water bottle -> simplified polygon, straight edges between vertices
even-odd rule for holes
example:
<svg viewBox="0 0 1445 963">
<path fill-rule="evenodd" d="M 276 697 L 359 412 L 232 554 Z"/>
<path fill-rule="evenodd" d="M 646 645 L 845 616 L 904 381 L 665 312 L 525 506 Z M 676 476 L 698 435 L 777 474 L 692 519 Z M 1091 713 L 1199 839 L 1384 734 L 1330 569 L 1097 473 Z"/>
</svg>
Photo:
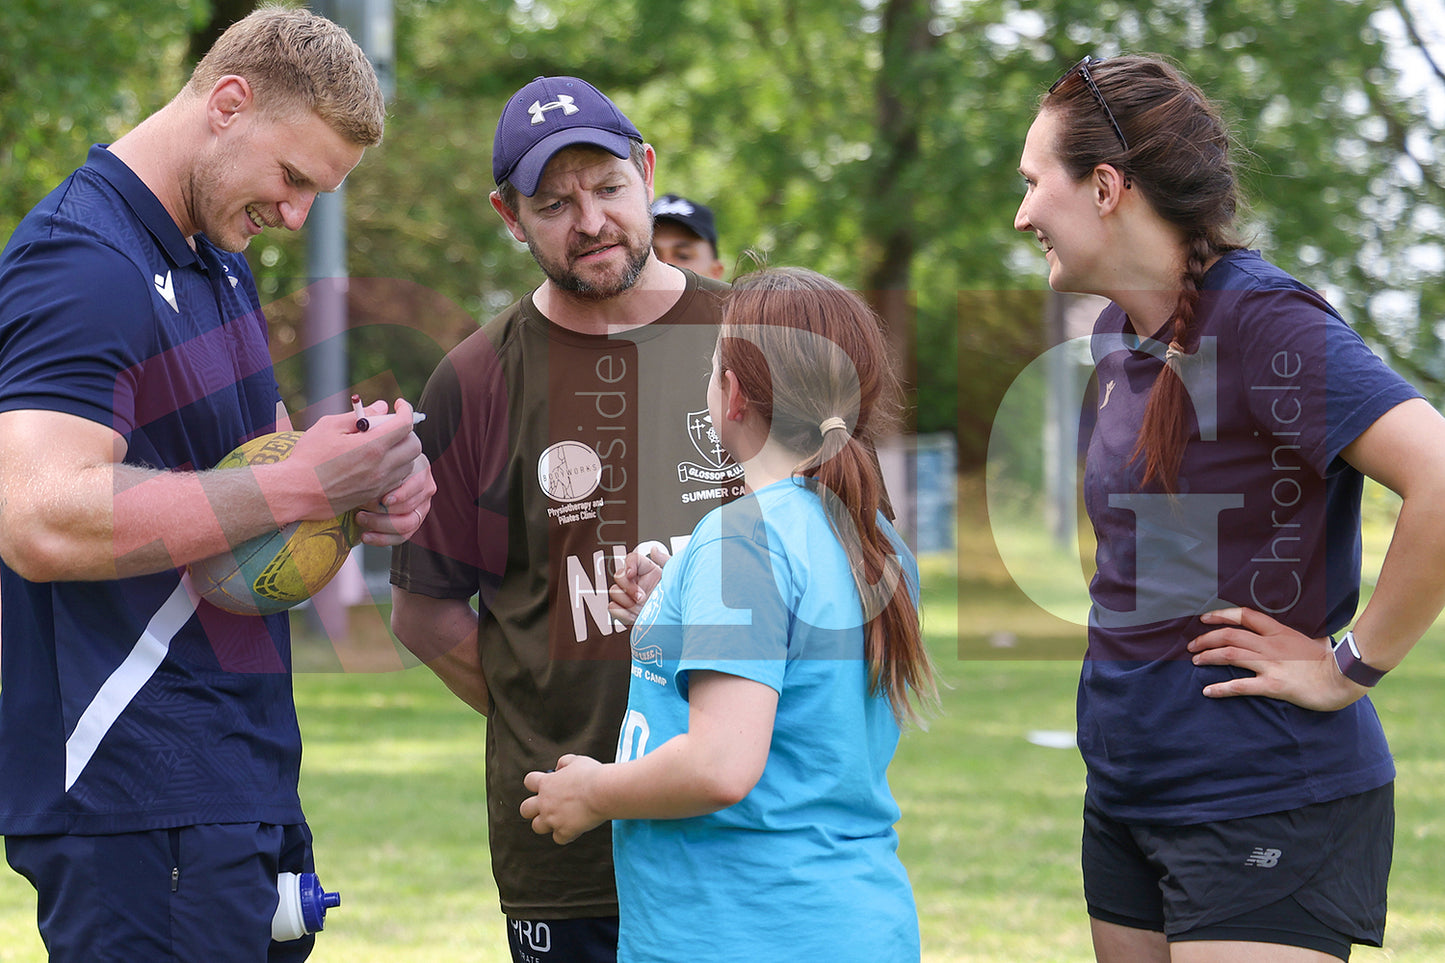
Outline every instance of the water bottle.
<svg viewBox="0 0 1445 963">
<path fill-rule="evenodd" d="M 324 891 L 315 873 L 279 873 L 277 884 L 279 902 L 272 924 L 273 941 L 289 941 L 323 930 L 327 908 L 339 906 L 341 901 L 340 893 Z"/>
</svg>

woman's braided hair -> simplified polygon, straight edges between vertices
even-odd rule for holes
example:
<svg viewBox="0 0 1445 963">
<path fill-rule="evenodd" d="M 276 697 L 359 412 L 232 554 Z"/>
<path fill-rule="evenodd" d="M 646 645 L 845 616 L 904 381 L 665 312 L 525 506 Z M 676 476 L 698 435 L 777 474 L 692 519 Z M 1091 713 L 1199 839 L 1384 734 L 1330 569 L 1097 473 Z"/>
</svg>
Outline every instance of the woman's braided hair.
<svg viewBox="0 0 1445 963">
<path fill-rule="evenodd" d="M 1175 349 L 1192 354 L 1198 347 L 1194 320 L 1205 273 L 1214 258 L 1242 246 L 1232 231 L 1240 199 L 1230 152 L 1230 137 L 1217 107 L 1174 66 L 1155 56 L 1124 56 L 1090 63 L 1089 71 L 1128 143 L 1127 149 L 1106 119 L 1097 99 L 1079 74 L 1068 77 L 1043 98 L 1041 110 L 1056 111 L 1061 119 L 1056 149 L 1073 177 L 1083 180 L 1101 163 L 1116 167 L 1162 217 L 1181 232 L 1185 248 L 1178 297 L 1165 332 Z M 1185 414 L 1186 390 L 1172 366 L 1166 364 L 1152 387 L 1134 456 L 1144 458 L 1144 483 L 1157 482 L 1167 493 L 1177 491 L 1178 473 L 1189 437 Z"/>
</svg>

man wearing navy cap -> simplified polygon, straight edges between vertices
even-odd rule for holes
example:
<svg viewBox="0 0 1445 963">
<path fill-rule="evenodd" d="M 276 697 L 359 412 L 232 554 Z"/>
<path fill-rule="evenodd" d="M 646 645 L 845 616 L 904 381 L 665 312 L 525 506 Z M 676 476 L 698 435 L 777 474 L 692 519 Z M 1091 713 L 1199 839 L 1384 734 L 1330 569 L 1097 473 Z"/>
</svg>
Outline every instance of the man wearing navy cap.
<svg viewBox="0 0 1445 963">
<path fill-rule="evenodd" d="M 614 756 L 626 703 L 631 657 L 628 628 L 608 611 L 611 576 L 630 553 L 659 558 L 679 550 L 700 518 L 721 501 L 741 493 L 742 471 L 724 452 L 708 419 L 705 390 L 725 285 L 661 262 L 652 249 L 654 152 L 615 103 L 582 79 L 540 76 L 513 96 L 503 108 L 494 140 L 492 204 L 517 241 L 527 244 L 545 279 L 450 353 L 434 372 L 420 402 L 429 417 L 418 429 L 438 486 L 429 517 L 411 545 L 393 554 L 393 629 L 457 695 L 486 716 L 487 807 L 493 866 L 514 961 L 612 961 L 616 958 L 617 908 L 609 831 L 594 832 L 564 848 L 535 833 L 519 813 L 527 771 L 553 769 L 563 753 Z"/>
<path fill-rule="evenodd" d="M 670 192 L 654 200 L 652 211 L 654 217 L 653 246 L 658 257 L 666 263 L 690 269 L 700 274 L 719 280 L 723 279 L 726 269 L 718 253 L 718 235 L 712 210 L 707 206 Z"/>
</svg>

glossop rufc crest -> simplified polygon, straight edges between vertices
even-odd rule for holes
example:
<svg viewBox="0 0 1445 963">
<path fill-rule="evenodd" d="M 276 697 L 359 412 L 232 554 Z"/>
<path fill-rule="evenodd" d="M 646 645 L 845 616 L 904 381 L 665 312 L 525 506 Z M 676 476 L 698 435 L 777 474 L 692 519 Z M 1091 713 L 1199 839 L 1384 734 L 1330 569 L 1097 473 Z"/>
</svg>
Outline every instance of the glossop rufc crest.
<svg viewBox="0 0 1445 963">
<path fill-rule="evenodd" d="M 701 464 L 685 461 L 678 465 L 678 482 L 696 482 L 714 484 L 735 480 L 743 475 L 744 470 L 742 466 L 733 461 L 721 442 L 709 412 L 704 410 L 687 412 L 685 416 L 688 435 L 695 449 L 706 464 Z"/>
</svg>

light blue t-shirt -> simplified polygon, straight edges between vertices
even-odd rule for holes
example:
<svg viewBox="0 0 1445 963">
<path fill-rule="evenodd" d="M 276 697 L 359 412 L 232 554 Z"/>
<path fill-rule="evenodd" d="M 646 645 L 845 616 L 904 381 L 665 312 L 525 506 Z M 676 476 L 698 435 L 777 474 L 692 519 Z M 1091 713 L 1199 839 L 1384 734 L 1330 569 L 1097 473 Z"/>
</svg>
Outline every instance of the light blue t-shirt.
<svg viewBox="0 0 1445 963">
<path fill-rule="evenodd" d="M 688 730 L 688 673 L 708 669 L 762 682 L 780 693 L 767 765 L 757 785 L 740 803 L 715 813 L 685 820 L 617 820 L 613 829 L 621 924 L 620 961 L 825 959 L 831 961 L 917 961 L 920 955 L 917 913 L 907 875 L 896 854 L 898 810 L 885 775 L 900 735 L 888 700 L 869 691 L 863 648 L 862 609 L 846 555 L 830 527 L 818 495 L 798 482 L 786 479 L 712 512 L 700 522 L 686 548 L 668 563 L 632 634 L 632 676 L 628 709 L 619 740 L 618 761 L 635 759 Z M 913 558 L 889 527 L 915 598 L 918 572 Z"/>
</svg>

